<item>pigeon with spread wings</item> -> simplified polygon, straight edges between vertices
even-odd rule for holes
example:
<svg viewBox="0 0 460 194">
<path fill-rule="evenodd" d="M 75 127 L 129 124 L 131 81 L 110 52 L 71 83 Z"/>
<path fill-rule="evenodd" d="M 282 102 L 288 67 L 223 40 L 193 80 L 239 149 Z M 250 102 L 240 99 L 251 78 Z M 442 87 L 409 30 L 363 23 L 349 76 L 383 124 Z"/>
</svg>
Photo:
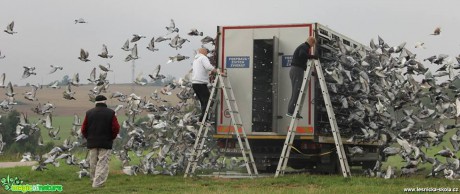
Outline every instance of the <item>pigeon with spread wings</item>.
<svg viewBox="0 0 460 194">
<path fill-rule="evenodd" d="M 166 27 L 166 28 L 168 32 L 168 34 L 174 33 L 175 32 L 179 32 L 179 29 L 175 27 L 175 23 L 173 19 L 171 19 L 170 25 Z"/>
<path fill-rule="evenodd" d="M 150 73 L 149 76 L 153 81 L 164 79 L 165 77 L 164 75 L 160 74 L 161 65 L 157 65 L 151 75 Z"/>
<path fill-rule="evenodd" d="M 88 59 L 89 55 L 88 51 L 86 51 L 83 49 L 81 49 L 80 52 L 80 57 L 77 58 L 84 62 L 87 62 L 91 60 Z"/>
<path fill-rule="evenodd" d="M 7 27 L 7 29 L 3 31 L 5 32 L 12 35 L 13 34 L 18 33 L 14 31 L 13 32 L 14 25 L 14 21 L 12 21 Z"/>
<path fill-rule="evenodd" d="M 51 69 L 52 70 L 48 73 L 50 74 L 54 73 L 58 70 L 63 70 L 63 67 L 59 66 L 50 65 Z"/>
<path fill-rule="evenodd" d="M 153 36 L 148 46 L 147 48 L 146 46 L 147 49 L 153 52 L 156 51 L 160 50 L 156 48 L 155 47 L 155 39 Z"/>
<path fill-rule="evenodd" d="M 102 58 L 112 58 L 113 56 L 114 55 L 110 55 L 109 56 L 107 47 L 104 43 L 103 45 L 102 52 L 99 54 L 97 55 L 100 56 Z"/>
</svg>

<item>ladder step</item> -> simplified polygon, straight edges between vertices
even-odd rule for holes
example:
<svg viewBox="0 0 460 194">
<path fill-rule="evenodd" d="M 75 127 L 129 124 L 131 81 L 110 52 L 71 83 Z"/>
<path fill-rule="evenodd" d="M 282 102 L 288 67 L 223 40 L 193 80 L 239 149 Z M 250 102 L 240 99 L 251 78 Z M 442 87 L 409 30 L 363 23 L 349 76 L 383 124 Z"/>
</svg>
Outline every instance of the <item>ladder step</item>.
<svg viewBox="0 0 460 194">
<path fill-rule="evenodd" d="M 295 110 L 300 110 L 302 105 L 298 103 L 304 98 L 303 94 L 304 90 L 308 88 L 307 81 L 311 76 L 317 76 L 319 81 L 324 102 L 326 106 L 329 122 L 331 126 L 334 137 L 340 137 L 340 132 L 338 128 L 333 109 L 331 105 L 330 95 L 329 94 L 323 72 L 319 60 L 309 60 L 307 64 L 307 68 L 305 72 L 302 84 L 301 92 L 300 92 L 298 100 L 296 104 Z M 292 145 L 293 139 L 291 139 L 291 134 L 293 138 L 295 134 L 295 130 L 289 130 L 284 143 L 283 148 L 277 168 L 275 176 L 276 178 L 279 174 L 283 175 L 289 159 L 290 152 L 288 151 Z M 335 144 L 339 158 L 340 164 L 341 165 L 344 177 L 347 177 L 350 172 L 345 153 L 344 153 L 342 144 L 341 139 L 334 138 Z M 296 122 L 291 122 L 289 129 L 295 128 Z M 316 71 L 315 75 L 312 74 L 312 73 L 316 67 Z"/>
<path fill-rule="evenodd" d="M 258 174 L 249 144 L 248 145 L 248 140 L 245 134 L 241 117 L 239 114 L 238 107 L 232 87 L 230 81 L 227 79 L 227 75 L 218 74 L 218 78 L 214 80 L 211 98 L 211 102 L 216 102 L 218 97 L 217 93 L 219 88 L 223 92 L 225 97 L 222 99 L 226 101 L 228 106 L 231 117 L 232 126 L 236 129 L 242 128 L 244 132 L 239 133 L 237 129 L 234 134 L 238 139 L 239 143 L 241 143 L 241 138 L 244 138 L 244 143 L 241 148 L 237 148 L 245 158 L 245 164 L 247 165 L 252 164 L 249 166 L 248 173 L 252 176 L 257 176 Z M 193 154 L 189 155 L 188 164 L 185 174 L 185 177 L 189 176 L 189 174 L 194 174 L 196 168 L 199 162 L 201 162 L 204 156 L 203 150 L 205 150 L 203 146 L 202 146 L 208 137 L 207 133 L 209 129 L 209 124 L 213 124 L 215 122 L 206 122 L 206 121 L 199 124 L 200 126 L 199 133 L 197 135 L 196 143 L 200 142 L 200 144 L 196 144 L 193 148 Z M 210 102 L 206 108 L 205 114 L 209 114 L 211 107 L 211 103 Z M 192 165 L 192 169 L 188 167 Z M 202 128 L 206 127 L 206 129 Z"/>
</svg>

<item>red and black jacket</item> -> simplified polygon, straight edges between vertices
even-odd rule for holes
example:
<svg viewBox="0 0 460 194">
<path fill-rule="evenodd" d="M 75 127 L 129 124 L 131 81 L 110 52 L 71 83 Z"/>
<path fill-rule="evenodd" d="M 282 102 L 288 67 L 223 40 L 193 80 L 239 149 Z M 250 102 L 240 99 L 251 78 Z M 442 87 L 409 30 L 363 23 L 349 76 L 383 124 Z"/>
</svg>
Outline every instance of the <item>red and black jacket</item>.
<svg viewBox="0 0 460 194">
<path fill-rule="evenodd" d="M 81 129 L 82 134 L 87 140 L 87 148 L 97 148 L 112 149 L 113 141 L 118 135 L 120 126 L 113 110 L 107 107 L 107 105 L 103 103 L 97 103 L 95 107 L 87 111 Z"/>
</svg>

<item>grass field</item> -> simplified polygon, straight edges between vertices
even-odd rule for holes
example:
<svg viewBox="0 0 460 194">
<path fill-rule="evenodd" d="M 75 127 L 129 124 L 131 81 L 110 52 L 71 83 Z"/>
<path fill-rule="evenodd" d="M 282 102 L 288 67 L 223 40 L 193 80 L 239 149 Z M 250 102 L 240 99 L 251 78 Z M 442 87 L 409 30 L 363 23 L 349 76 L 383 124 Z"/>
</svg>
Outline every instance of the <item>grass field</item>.
<svg viewBox="0 0 460 194">
<path fill-rule="evenodd" d="M 419 187 L 443 187 L 458 188 L 458 181 L 451 181 L 441 177 L 435 178 L 424 178 L 431 168 L 429 163 L 420 165 L 421 171 L 417 175 L 406 178 L 399 177 L 395 179 L 386 180 L 381 178 L 369 178 L 363 177 L 361 168 L 352 168 L 352 179 L 345 179 L 339 175 L 288 174 L 283 177 L 273 178 L 272 174 L 265 178 L 247 179 L 229 179 L 205 177 L 198 177 L 185 179 L 180 175 L 172 176 L 139 174 L 135 176 L 128 176 L 122 173 L 120 161 L 112 156 L 110 167 L 111 171 L 105 188 L 93 189 L 88 178 L 79 179 L 76 172 L 80 169 L 76 166 L 68 166 L 62 160 L 60 168 L 48 165 L 49 169 L 43 172 L 30 171 L 30 167 L 21 167 L 0 169 L 0 179 L 9 176 L 18 177 L 26 184 L 63 184 L 64 193 L 107 193 L 111 192 L 130 193 L 402 193 L 404 188 Z M 45 141 L 54 141 L 58 146 L 70 133 L 70 129 L 73 117 L 69 116 L 55 117 L 55 126 L 61 126 L 61 140 L 52 140 L 46 137 Z M 382 170 L 389 165 L 397 168 L 397 175 L 403 163 L 400 156 L 392 156 L 383 165 Z M 451 147 L 447 140 L 455 130 L 451 130 L 445 137 L 445 141 L 439 146 L 426 150 L 427 156 L 433 156 L 444 145 Z M 21 156 L 1 156 L 0 161 L 19 161 Z M 76 154 L 79 158 L 83 158 L 86 152 L 82 147 Z M 131 164 L 138 164 L 138 158 L 130 153 L 132 159 Z M 42 129 L 43 137 L 47 136 L 47 129 Z M 444 158 L 438 158 L 444 163 Z"/>
<path fill-rule="evenodd" d="M 402 193 L 404 188 L 417 187 L 442 187 L 459 188 L 458 182 L 452 181 L 442 178 L 425 179 L 419 176 L 408 178 L 386 179 L 370 178 L 357 176 L 347 179 L 337 175 L 310 175 L 306 174 L 292 175 L 287 175 L 277 178 L 270 177 L 250 179 L 229 179 L 204 177 L 184 178 L 179 175 L 175 176 L 155 175 L 145 175 L 129 176 L 122 174 L 120 170 L 111 170 L 108 180 L 104 188 L 92 189 L 88 176 L 80 180 L 75 172 L 78 167 L 63 165 L 57 168 L 51 166 L 49 170 L 42 172 L 35 172 L 30 170 L 30 167 L 20 167 L 4 169 L 0 169 L 0 178 L 8 176 L 17 177 L 25 182 L 22 184 L 56 184 L 63 185 L 63 193 L 110 193 L 114 192 L 121 193 Z"/>
</svg>

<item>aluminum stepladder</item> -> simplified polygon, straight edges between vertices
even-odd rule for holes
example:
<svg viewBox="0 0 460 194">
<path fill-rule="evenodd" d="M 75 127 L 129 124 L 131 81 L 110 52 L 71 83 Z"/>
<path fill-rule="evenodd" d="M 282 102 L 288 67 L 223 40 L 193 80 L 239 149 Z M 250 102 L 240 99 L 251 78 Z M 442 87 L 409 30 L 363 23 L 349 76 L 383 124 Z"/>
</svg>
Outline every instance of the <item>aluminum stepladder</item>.
<svg viewBox="0 0 460 194">
<path fill-rule="evenodd" d="M 188 176 L 193 176 L 201 156 L 203 152 L 203 147 L 206 140 L 208 134 L 209 128 L 205 122 L 211 107 L 212 102 L 217 99 L 218 90 L 221 89 L 223 92 L 226 103 L 231 117 L 231 121 L 233 129 L 228 129 L 233 131 L 236 136 L 238 140 L 239 146 L 244 159 L 248 174 L 250 177 L 257 176 L 258 173 L 254 159 L 242 122 L 241 115 L 240 115 L 233 90 L 228 78 L 225 74 L 218 72 L 216 77 L 212 85 L 212 88 L 204 116 L 197 134 L 196 137 L 194 146 L 191 154 L 184 175 L 184 179 Z"/>
<path fill-rule="evenodd" d="M 287 164 L 294 139 L 298 121 L 296 117 L 300 111 L 302 104 L 307 83 L 310 81 L 313 68 L 315 68 L 318 79 L 321 89 L 329 120 L 332 130 L 332 132 L 343 176 L 346 178 L 351 176 L 350 170 L 340 134 L 331 102 L 322 68 L 319 60 L 310 59 L 307 64 L 307 68 L 304 73 L 304 76 L 298 99 L 297 100 L 294 112 L 292 117 L 290 123 L 280 158 L 275 175 L 276 178 L 280 175 L 284 175 Z"/>
</svg>

